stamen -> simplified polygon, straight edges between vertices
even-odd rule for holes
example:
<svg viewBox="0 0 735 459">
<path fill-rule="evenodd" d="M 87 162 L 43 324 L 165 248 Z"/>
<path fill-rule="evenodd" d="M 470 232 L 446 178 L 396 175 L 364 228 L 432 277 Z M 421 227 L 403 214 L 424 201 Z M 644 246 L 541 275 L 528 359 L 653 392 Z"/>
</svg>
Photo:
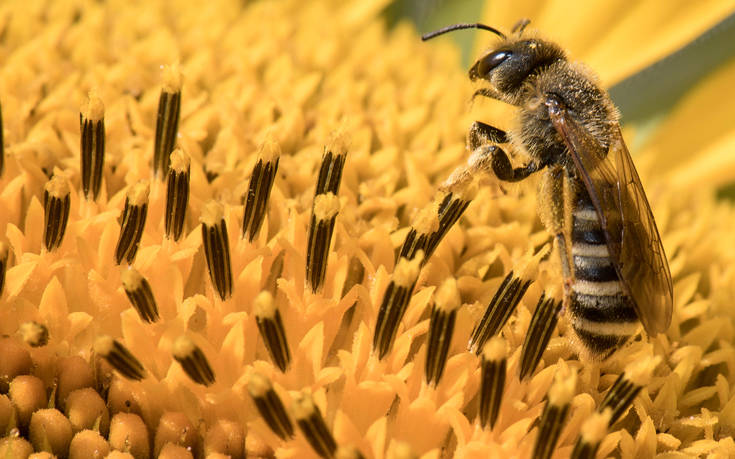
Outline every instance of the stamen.
<svg viewBox="0 0 735 459">
<path fill-rule="evenodd" d="M 559 317 L 559 312 L 563 303 L 552 298 L 545 299 L 543 293 L 535 310 L 525 337 L 521 353 L 520 373 L 519 378 L 522 380 L 531 374 L 536 367 L 542 356 L 550 339 Z"/>
<path fill-rule="evenodd" d="M 504 339 L 497 335 L 489 340 L 483 348 L 481 366 L 481 379 L 479 408 L 480 422 L 483 428 L 493 428 L 497 420 L 504 390 L 504 386 L 506 377 L 507 357 L 507 345 Z"/>
<path fill-rule="evenodd" d="M 159 319 L 158 308 L 149 283 L 134 267 L 128 267 L 127 269 L 123 269 L 121 275 L 121 279 L 126 293 L 132 305 L 138 313 L 141 319 L 149 323 L 155 322 Z"/>
<path fill-rule="evenodd" d="M 583 423 L 580 429 L 580 434 L 576 442 L 571 455 L 571 459 L 594 459 L 601 443 L 607 433 L 612 413 L 608 407 L 603 413 L 598 412 L 592 413 L 588 419 Z"/>
<path fill-rule="evenodd" d="M 19 332 L 24 342 L 28 343 L 32 347 L 40 347 L 44 346 L 48 343 L 49 337 L 48 328 L 44 325 L 34 321 L 26 322 L 20 325 Z"/>
<path fill-rule="evenodd" d="M 515 276 L 513 271 L 510 271 L 504 279 L 489 304 L 482 318 L 475 327 L 473 331 L 468 345 L 468 349 L 478 355 L 487 340 L 498 333 L 505 324 L 515 309 L 528 288 L 532 281 L 528 280 L 524 280 Z"/>
<path fill-rule="evenodd" d="M 101 356 L 115 369 L 123 376 L 129 379 L 136 380 L 142 380 L 145 376 L 145 370 L 143 366 L 135 356 L 125 347 L 120 343 L 109 336 L 104 335 L 97 338 L 94 344 L 94 351 Z"/>
<path fill-rule="evenodd" d="M 165 217 L 165 226 L 166 236 L 176 241 L 180 239 L 183 230 L 190 189 L 190 157 L 177 147 L 170 156 L 170 165 L 168 172 L 166 204 Z"/>
<path fill-rule="evenodd" d="M 308 239 L 308 243 L 306 255 L 306 274 L 307 282 L 314 293 L 320 290 L 323 284 L 326 271 L 329 247 L 339 206 L 338 193 L 347 152 L 347 145 L 348 141 L 346 135 L 340 130 L 333 134 L 325 148 L 315 189 Z"/>
<path fill-rule="evenodd" d="M 82 189 L 85 197 L 90 200 L 94 200 L 98 197 L 101 185 L 104 162 L 105 144 L 104 105 L 95 92 L 90 92 L 86 109 L 80 113 L 81 147 L 80 145 Z"/>
<path fill-rule="evenodd" d="M 215 376 L 207 359 L 199 347 L 189 338 L 185 336 L 181 336 L 175 340 L 172 350 L 174 359 L 178 361 L 187 375 L 196 383 L 208 386 L 215 382 Z"/>
<path fill-rule="evenodd" d="M 425 250 L 430 237 L 439 229 L 438 202 L 433 202 L 432 204 L 420 210 L 417 215 L 398 253 L 397 259 L 403 258 L 412 259 L 418 250 Z"/>
<path fill-rule="evenodd" d="M 252 242 L 262 225 L 266 213 L 268 201 L 277 172 L 281 153 L 280 146 L 274 141 L 268 139 L 260 146 L 259 157 L 253 169 L 250 180 L 245 202 L 242 233 L 243 237 L 247 237 L 248 241 Z"/>
<path fill-rule="evenodd" d="M 275 304 L 273 296 L 269 291 L 263 291 L 256 296 L 254 303 L 254 312 L 259 331 L 272 360 L 281 371 L 285 372 L 290 363 L 291 357 L 280 312 Z"/>
<path fill-rule="evenodd" d="M 339 189 L 348 147 L 348 140 L 345 134 L 341 131 L 337 131 L 332 136 L 325 148 L 319 173 L 314 196 L 327 193 L 331 193 L 337 196 Z"/>
<path fill-rule="evenodd" d="M 149 186 L 147 181 L 141 181 L 136 184 L 128 191 L 122 216 L 120 233 L 115 253 L 115 260 L 117 264 L 121 264 L 124 260 L 129 264 L 133 264 L 143 232 L 146 220 L 148 205 Z"/>
<path fill-rule="evenodd" d="M 422 211 L 407 235 L 398 253 L 398 258 L 404 257 L 411 260 L 421 249 L 424 254 L 424 261 L 422 265 L 427 262 L 443 238 L 468 207 L 472 199 L 469 193 L 443 192 L 438 199 L 428 208 Z"/>
<path fill-rule="evenodd" d="M 252 397 L 258 411 L 268 426 L 277 436 L 286 441 L 292 437 L 294 433 L 292 424 L 280 398 L 274 390 L 270 381 L 265 377 L 255 372 L 250 378 L 248 382 L 248 391 Z"/>
<path fill-rule="evenodd" d="M 310 287 L 315 294 L 323 285 L 326 273 L 329 249 L 337 214 L 340 207 L 339 198 L 331 192 L 315 195 L 308 235 L 308 242 L 306 256 L 306 277 Z"/>
<path fill-rule="evenodd" d="M 413 260 L 402 258 L 397 264 L 391 280 L 386 289 L 378 314 L 373 341 L 373 350 L 378 352 L 379 359 L 383 359 L 388 353 L 394 341 L 398 327 L 409 302 L 420 271 L 420 266 L 423 260 L 423 253 L 419 252 Z"/>
<path fill-rule="evenodd" d="M 203 209 L 200 220 L 202 224 L 202 237 L 209 275 L 213 286 L 223 301 L 232 295 L 232 279 L 230 255 L 227 227 L 224 218 L 224 208 L 222 204 L 211 200 Z"/>
<path fill-rule="evenodd" d="M 9 252 L 8 247 L 6 243 L 0 240 L 0 297 L 1 299 L 4 287 L 5 276 L 7 271 L 8 265 L 8 260 Z"/>
<path fill-rule="evenodd" d="M 455 279 L 450 278 L 441 285 L 436 294 L 435 303 L 432 308 L 428 336 L 425 372 L 425 377 L 428 384 L 438 385 L 444 370 L 453 334 L 457 310 L 461 302 Z"/>
<path fill-rule="evenodd" d="M 69 188 L 68 184 L 64 178 L 60 176 L 55 176 L 45 185 L 44 196 L 45 224 L 44 225 L 44 243 L 47 250 L 52 251 L 61 245 L 68 221 L 70 206 Z"/>
<path fill-rule="evenodd" d="M 615 382 L 608 392 L 598 408 L 598 412 L 603 412 L 607 409 L 611 410 L 611 414 L 608 426 L 611 426 L 618 421 L 630 406 L 643 387 L 649 383 L 653 371 L 660 362 L 660 356 L 652 357 L 648 356 L 637 360 L 628 365 Z"/>
<path fill-rule="evenodd" d="M 159 101 L 157 116 L 154 151 L 153 165 L 154 175 L 163 178 L 169 168 L 169 158 L 174 148 L 177 134 L 180 115 L 182 76 L 178 66 L 174 64 L 163 68 L 163 83 Z"/>
<path fill-rule="evenodd" d="M 292 410 L 295 419 L 306 439 L 318 455 L 324 458 L 333 458 L 337 448 L 336 443 L 321 414 L 310 395 L 306 393 L 300 393 L 294 400 L 292 406 Z"/>
<path fill-rule="evenodd" d="M 539 427 L 532 455 L 533 459 L 549 459 L 554 451 L 557 442 L 565 422 L 576 389 L 577 371 L 564 367 L 557 370 L 553 383 L 547 395 L 547 402 L 542 413 L 539 423 Z"/>
</svg>

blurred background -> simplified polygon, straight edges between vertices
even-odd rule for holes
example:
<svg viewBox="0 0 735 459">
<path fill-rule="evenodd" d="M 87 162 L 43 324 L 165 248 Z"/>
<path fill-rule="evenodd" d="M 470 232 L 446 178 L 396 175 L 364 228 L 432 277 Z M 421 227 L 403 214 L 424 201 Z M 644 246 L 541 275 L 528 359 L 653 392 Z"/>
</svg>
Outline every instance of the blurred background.
<svg viewBox="0 0 735 459">
<path fill-rule="evenodd" d="M 660 169 L 679 177 L 685 188 L 706 181 L 714 186 L 719 198 L 735 200 L 735 32 L 735 1 L 708 0 L 695 2 L 648 0 L 633 3 L 625 1 L 585 2 L 566 0 L 524 0 L 513 2 L 502 0 L 393 0 L 383 11 L 390 27 L 408 19 L 421 34 L 451 24 L 465 22 L 483 22 L 504 31 L 508 31 L 519 18 L 531 18 L 529 29 L 536 29 L 545 37 L 557 42 L 569 51 L 571 59 L 584 62 L 598 74 L 620 111 L 632 153 L 650 150 L 667 161 L 659 163 Z M 462 65 L 466 68 L 493 42 L 494 36 L 483 31 L 467 30 L 446 35 L 460 48 Z"/>
</svg>

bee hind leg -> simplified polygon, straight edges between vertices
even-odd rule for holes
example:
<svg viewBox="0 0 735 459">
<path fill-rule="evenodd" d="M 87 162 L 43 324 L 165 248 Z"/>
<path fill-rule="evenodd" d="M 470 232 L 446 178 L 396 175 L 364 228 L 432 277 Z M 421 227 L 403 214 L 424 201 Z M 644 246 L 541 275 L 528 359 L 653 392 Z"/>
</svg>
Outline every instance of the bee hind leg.
<svg viewBox="0 0 735 459">
<path fill-rule="evenodd" d="M 571 204 L 572 193 L 565 184 L 566 178 L 562 166 L 555 166 L 546 170 L 539 185 L 538 202 L 538 213 L 543 224 L 555 240 L 559 254 L 564 282 L 564 310 L 567 306 L 574 280 L 572 264 L 570 240 Z"/>
</svg>

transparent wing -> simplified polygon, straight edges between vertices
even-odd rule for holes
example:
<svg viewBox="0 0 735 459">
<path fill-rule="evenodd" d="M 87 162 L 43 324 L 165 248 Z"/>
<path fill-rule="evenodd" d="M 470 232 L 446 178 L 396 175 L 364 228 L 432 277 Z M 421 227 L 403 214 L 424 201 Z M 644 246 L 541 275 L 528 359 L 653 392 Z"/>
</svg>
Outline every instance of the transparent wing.
<svg viewBox="0 0 735 459">
<path fill-rule="evenodd" d="M 671 275 L 659 233 L 638 175 L 618 127 L 608 152 L 603 148 L 590 133 L 577 123 L 558 100 L 551 99 L 547 103 L 552 123 L 565 142 L 578 171 L 595 206 L 607 240 L 608 251 L 625 288 L 634 301 L 638 315 L 647 333 L 653 336 L 668 329 L 671 319 L 673 299 Z"/>
</svg>

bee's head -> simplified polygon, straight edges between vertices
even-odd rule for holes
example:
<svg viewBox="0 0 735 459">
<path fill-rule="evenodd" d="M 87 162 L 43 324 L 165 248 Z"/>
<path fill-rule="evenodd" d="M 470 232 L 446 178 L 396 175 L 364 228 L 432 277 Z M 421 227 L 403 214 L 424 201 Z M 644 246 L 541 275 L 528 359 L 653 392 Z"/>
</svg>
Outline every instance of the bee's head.
<svg viewBox="0 0 735 459">
<path fill-rule="evenodd" d="M 556 44 L 536 38 L 519 37 L 505 38 L 498 47 L 488 52 L 477 61 L 470 69 L 469 76 L 473 82 L 479 79 L 489 81 L 497 92 L 503 94 L 513 92 L 520 88 L 527 77 L 536 71 L 544 68 L 559 60 L 565 60 L 564 51 Z"/>
<path fill-rule="evenodd" d="M 557 61 L 566 59 L 564 51 L 556 44 L 536 38 L 524 37 L 523 31 L 530 21 L 524 19 L 520 21 L 513 27 L 511 36 L 507 36 L 496 29 L 482 24 L 459 24 L 447 27 L 421 37 L 426 40 L 450 31 L 468 28 L 476 28 L 489 31 L 499 36 L 501 40 L 499 44 L 476 61 L 469 71 L 469 76 L 472 81 L 481 80 L 487 80 L 492 86 L 494 91 L 505 100 L 512 101 L 528 76 L 540 69 L 544 68 Z"/>
</svg>

